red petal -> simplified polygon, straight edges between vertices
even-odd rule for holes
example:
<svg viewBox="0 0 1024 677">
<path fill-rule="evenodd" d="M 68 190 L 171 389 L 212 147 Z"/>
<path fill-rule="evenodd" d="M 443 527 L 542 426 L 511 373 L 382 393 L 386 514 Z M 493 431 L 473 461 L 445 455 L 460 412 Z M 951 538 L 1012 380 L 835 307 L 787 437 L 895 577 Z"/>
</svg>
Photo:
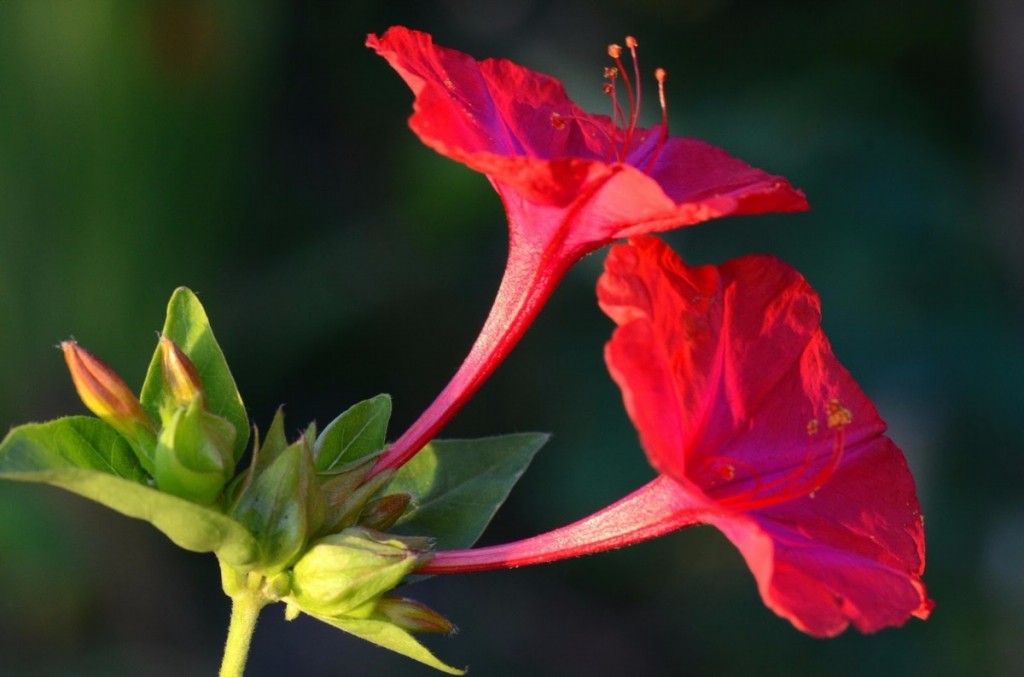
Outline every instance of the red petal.
<svg viewBox="0 0 1024 677">
<path fill-rule="evenodd" d="M 722 509 L 707 520 L 721 529 L 741 550 L 756 578 L 766 604 L 809 634 L 835 635 L 851 622 L 865 632 L 901 623 L 910 615 L 926 616 L 930 608 L 920 577 L 924 564 L 924 536 L 913 480 L 899 449 L 884 434 L 885 426 L 874 407 L 833 354 L 819 326 L 819 300 L 799 273 L 772 257 L 744 257 L 719 266 L 689 267 L 656 238 L 641 238 L 611 250 L 598 289 L 601 306 L 619 326 L 606 349 L 606 360 L 652 464 L 661 472 L 699 489 Z M 853 419 L 842 428 L 843 451 L 837 468 L 827 473 L 838 431 L 828 429 L 827 403 L 834 399 L 848 410 Z"/>
</svg>

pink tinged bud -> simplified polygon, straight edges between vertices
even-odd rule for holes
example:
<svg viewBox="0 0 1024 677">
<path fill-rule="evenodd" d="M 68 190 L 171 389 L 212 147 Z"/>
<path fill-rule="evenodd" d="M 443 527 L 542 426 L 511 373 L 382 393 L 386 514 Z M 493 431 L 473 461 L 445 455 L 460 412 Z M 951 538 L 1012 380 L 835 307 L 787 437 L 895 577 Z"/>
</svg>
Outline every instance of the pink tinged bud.
<svg viewBox="0 0 1024 677">
<path fill-rule="evenodd" d="M 140 442 L 144 440 L 151 442 L 155 434 L 155 426 L 143 409 L 139 401 L 121 378 L 108 366 L 71 339 L 60 344 L 77 393 L 87 408 L 104 421 L 128 437 Z"/>
<path fill-rule="evenodd" d="M 175 403 L 187 405 L 197 398 L 203 395 L 202 383 L 196 368 L 187 355 L 170 339 L 162 335 L 159 340 L 159 347 L 161 358 L 161 372 L 166 390 Z"/>
<path fill-rule="evenodd" d="M 363 509 L 357 522 L 360 526 L 379 531 L 385 531 L 397 522 L 408 506 L 411 500 L 411 495 L 406 493 L 399 493 L 388 495 L 372 500 Z"/>
<path fill-rule="evenodd" d="M 391 596 L 385 596 L 380 599 L 376 609 L 377 613 L 384 615 L 390 622 L 409 632 L 417 632 L 451 634 L 457 633 L 457 627 L 442 615 L 419 602 L 407 598 Z"/>
</svg>

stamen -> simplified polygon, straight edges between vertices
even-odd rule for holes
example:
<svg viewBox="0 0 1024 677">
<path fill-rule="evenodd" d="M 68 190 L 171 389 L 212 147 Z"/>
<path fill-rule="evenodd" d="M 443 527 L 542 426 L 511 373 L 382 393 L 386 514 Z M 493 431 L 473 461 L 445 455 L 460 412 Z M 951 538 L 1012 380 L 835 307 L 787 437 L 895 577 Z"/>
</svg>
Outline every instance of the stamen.
<svg viewBox="0 0 1024 677">
<path fill-rule="evenodd" d="M 637 52 L 638 43 L 633 36 L 626 36 L 625 40 L 626 44 L 630 51 L 633 64 L 635 88 L 635 101 L 631 113 L 630 137 L 638 122 L 641 102 L 641 84 L 642 80 L 640 73 Z"/>
<path fill-rule="evenodd" d="M 658 84 L 659 96 L 659 100 L 662 116 L 661 129 L 658 143 L 649 161 L 645 171 L 650 173 L 660 153 L 668 138 L 668 126 L 667 107 L 665 91 L 665 82 L 667 74 L 665 69 L 659 67 L 655 71 L 655 78 Z"/>
<path fill-rule="evenodd" d="M 609 56 L 613 58 L 617 71 L 621 74 L 627 97 L 627 107 L 629 111 L 629 120 L 623 119 L 623 125 L 626 129 L 624 134 L 623 147 L 619 155 L 619 160 L 624 161 L 629 149 L 632 134 L 635 124 L 636 98 L 634 94 L 633 86 L 621 60 L 622 48 L 616 44 L 611 44 L 608 49 Z M 633 39 L 631 50 L 635 55 L 635 39 Z M 627 38 L 627 45 L 630 45 L 630 38 Z"/>
<path fill-rule="evenodd" d="M 720 498 L 721 505 L 734 509 L 746 511 L 778 504 L 805 497 L 813 497 L 835 472 L 841 460 L 844 447 L 844 429 L 852 420 L 852 414 L 837 400 L 831 400 L 826 406 L 830 429 L 833 433 L 832 449 L 821 468 L 813 470 L 819 457 L 815 452 L 812 438 L 819 433 L 818 419 L 812 419 L 807 422 L 808 446 L 804 460 L 798 467 L 771 482 L 763 483 L 757 471 L 749 464 L 727 457 L 710 457 L 701 468 L 712 475 L 717 482 L 725 479 L 725 484 L 707 488 L 713 492 L 725 489 L 732 473 L 737 467 L 747 471 L 747 476 L 755 485 L 749 489 Z"/>
<path fill-rule="evenodd" d="M 852 422 L 852 415 L 850 411 L 844 407 L 838 399 L 831 399 L 826 407 L 828 426 L 831 429 L 840 428 Z"/>
<path fill-rule="evenodd" d="M 622 60 L 623 46 L 614 43 L 607 46 L 607 52 L 615 65 L 605 67 L 603 74 L 606 81 L 602 87 L 603 93 L 610 97 L 612 110 L 611 120 L 614 130 L 610 132 L 595 124 L 602 134 L 610 139 L 605 161 L 626 162 L 635 136 L 640 128 L 641 101 L 642 87 L 636 37 L 626 36 L 624 41 L 632 60 L 633 79 L 628 75 Z M 658 140 L 643 171 L 650 173 L 668 139 L 668 120 L 665 88 L 666 72 L 663 68 L 657 68 L 654 73 L 658 88 L 658 95 L 661 112 L 661 127 Z M 551 125 L 558 130 L 565 130 L 565 121 L 569 119 L 586 119 L 559 114 L 551 114 Z M 618 98 L 618 81 L 620 76 L 626 92 L 625 107 Z M 640 144 L 647 141 L 649 137 L 645 134 L 639 137 Z"/>
<path fill-rule="evenodd" d="M 610 81 L 603 86 L 603 91 L 611 97 L 613 113 L 612 119 L 615 126 L 626 126 L 626 121 L 625 116 L 618 102 L 617 97 L 616 79 L 619 73 L 619 69 L 615 67 L 606 67 L 604 71 L 604 77 Z M 609 158 L 612 154 L 610 151 Z"/>
<path fill-rule="evenodd" d="M 662 113 L 662 123 L 667 130 L 667 106 L 664 86 L 667 74 L 664 68 L 655 68 L 655 78 L 658 84 L 660 106 Z"/>
</svg>

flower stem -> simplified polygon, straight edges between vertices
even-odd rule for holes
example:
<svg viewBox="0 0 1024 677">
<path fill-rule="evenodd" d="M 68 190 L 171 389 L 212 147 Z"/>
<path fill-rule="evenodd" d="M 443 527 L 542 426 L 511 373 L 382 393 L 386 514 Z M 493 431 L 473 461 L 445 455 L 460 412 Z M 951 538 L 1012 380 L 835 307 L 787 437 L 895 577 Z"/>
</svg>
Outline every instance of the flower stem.
<svg viewBox="0 0 1024 677">
<path fill-rule="evenodd" d="M 252 636 L 255 629 L 257 618 L 262 608 L 267 602 L 264 596 L 255 590 L 246 590 L 232 596 L 232 608 L 228 632 L 223 659 L 219 675 L 223 677 L 242 677 L 248 657 Z"/>
<path fill-rule="evenodd" d="M 503 278 L 491 309 L 483 327 L 465 360 L 447 385 L 423 413 L 385 452 L 370 471 L 369 478 L 390 468 L 398 468 L 419 451 L 448 420 L 453 416 L 505 358 L 523 335 L 566 271 L 571 260 L 545 266 L 536 261 L 534 252 L 522 251 L 513 244 Z"/>
<path fill-rule="evenodd" d="M 708 507 L 673 479 L 661 476 L 615 503 L 570 525 L 536 536 L 511 543 L 479 548 L 438 552 L 426 565 L 418 569 L 417 573 L 430 574 L 463 573 L 525 566 L 592 554 L 639 543 L 701 522 L 708 512 Z"/>
</svg>

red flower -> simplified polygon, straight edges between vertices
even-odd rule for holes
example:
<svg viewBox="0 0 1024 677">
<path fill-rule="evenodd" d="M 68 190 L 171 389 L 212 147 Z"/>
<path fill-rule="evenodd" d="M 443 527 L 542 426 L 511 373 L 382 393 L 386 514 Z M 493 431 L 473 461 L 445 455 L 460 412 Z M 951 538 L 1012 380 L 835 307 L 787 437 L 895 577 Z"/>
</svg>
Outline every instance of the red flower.
<svg viewBox="0 0 1024 677">
<path fill-rule="evenodd" d="M 924 565 L 923 526 L 913 480 L 900 450 L 884 434 L 886 424 L 834 355 L 820 327 L 820 299 L 796 271 L 770 256 L 746 256 L 719 266 L 689 267 L 659 240 L 649 236 L 612 248 L 597 289 L 601 308 L 619 325 L 604 353 L 610 372 L 622 390 L 626 409 L 639 431 L 643 447 L 660 477 L 622 501 L 569 527 L 510 545 L 438 554 L 424 571 L 443 572 L 484 569 L 553 560 L 630 544 L 699 522 L 715 525 L 738 547 L 756 578 L 764 603 L 803 631 L 820 636 L 837 635 L 851 623 L 864 633 L 904 623 L 911 614 L 926 619 L 932 606 L 920 578 Z"/>
<path fill-rule="evenodd" d="M 719 216 L 807 209 L 805 198 L 784 179 L 760 171 L 701 141 L 667 137 L 667 122 L 652 129 L 638 128 L 640 85 L 638 70 L 631 82 L 617 55 L 606 90 L 613 93 L 616 80 L 622 79 L 627 95 L 627 112 L 613 100 L 615 119 L 587 114 L 572 103 L 559 81 L 504 60 L 477 61 L 462 53 L 433 45 L 430 35 L 394 26 L 380 38 L 371 34 L 366 42 L 396 69 L 416 95 L 410 126 L 429 147 L 486 175 L 505 203 L 510 231 L 510 251 L 504 278 L 485 326 L 458 373 L 416 423 L 392 445 L 375 470 L 399 466 L 433 436 L 495 368 L 517 342 L 568 268 L 582 256 L 619 238 L 692 224 Z M 635 41 L 629 38 L 627 45 L 635 57 Z"/>
</svg>

